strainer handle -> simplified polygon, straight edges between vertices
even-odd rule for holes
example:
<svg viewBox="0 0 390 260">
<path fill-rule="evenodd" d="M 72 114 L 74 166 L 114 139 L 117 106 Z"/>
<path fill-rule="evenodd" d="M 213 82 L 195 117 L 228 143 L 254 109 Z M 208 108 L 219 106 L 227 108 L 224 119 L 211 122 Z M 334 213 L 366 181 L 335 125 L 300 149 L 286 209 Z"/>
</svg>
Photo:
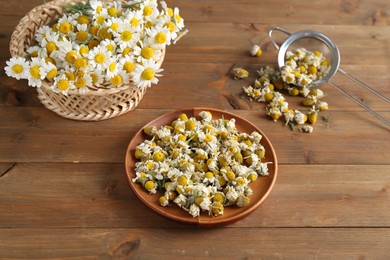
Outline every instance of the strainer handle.
<svg viewBox="0 0 390 260">
<path fill-rule="evenodd" d="M 291 35 L 291 33 L 279 27 L 273 27 L 269 30 L 268 35 L 272 43 L 278 51 L 280 47 L 272 37 L 273 30 L 274 31 L 279 31 L 284 33 L 288 35 Z"/>
</svg>

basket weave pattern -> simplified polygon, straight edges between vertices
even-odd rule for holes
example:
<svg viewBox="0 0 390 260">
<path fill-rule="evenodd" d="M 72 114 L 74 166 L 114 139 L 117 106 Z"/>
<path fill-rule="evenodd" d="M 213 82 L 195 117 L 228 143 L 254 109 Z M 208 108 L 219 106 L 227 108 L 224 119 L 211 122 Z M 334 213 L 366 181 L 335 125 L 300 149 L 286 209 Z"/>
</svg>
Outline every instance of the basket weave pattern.
<svg viewBox="0 0 390 260">
<path fill-rule="evenodd" d="M 70 90 L 67 96 L 60 93 L 55 93 L 50 87 L 51 82 L 43 81 L 41 87 L 37 89 L 39 100 L 45 107 L 63 117 L 76 120 L 91 121 L 97 121 L 112 118 L 123 114 L 136 108 L 146 91 L 146 87 L 141 89 L 131 84 L 117 88 L 94 88 L 84 94 L 80 94 L 75 90 Z M 41 27 L 59 18 L 62 14 L 62 8 L 70 3 L 80 2 L 80 0 L 67 1 L 65 0 L 55 0 L 34 8 L 22 19 L 16 27 L 11 37 L 10 46 L 10 53 L 12 57 L 20 56 L 24 56 L 27 48 L 34 44 L 34 36 L 36 31 Z M 158 64 L 160 67 L 164 59 L 165 50 L 161 57 Z"/>
</svg>

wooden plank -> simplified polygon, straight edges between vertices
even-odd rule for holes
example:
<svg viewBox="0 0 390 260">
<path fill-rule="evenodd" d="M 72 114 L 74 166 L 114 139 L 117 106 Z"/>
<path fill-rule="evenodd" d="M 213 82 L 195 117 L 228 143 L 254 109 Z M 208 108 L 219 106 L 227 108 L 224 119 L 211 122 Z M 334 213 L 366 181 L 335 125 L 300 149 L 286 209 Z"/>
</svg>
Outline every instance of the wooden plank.
<svg viewBox="0 0 390 260">
<path fill-rule="evenodd" d="M 261 63 L 276 63 L 276 49 L 271 43 L 268 36 L 268 30 L 275 25 L 270 24 L 224 23 L 208 23 L 188 22 L 187 27 L 191 31 L 176 44 L 168 47 L 165 61 L 196 62 L 243 63 L 250 63 L 255 60 L 247 54 L 254 43 L 262 46 L 264 52 Z M 306 25 L 276 24 L 291 32 L 307 29 L 311 29 L 319 31 L 329 36 L 336 44 L 340 51 L 342 59 L 342 64 L 354 65 L 371 64 L 379 64 L 388 65 L 385 58 L 388 50 L 389 35 L 383 33 L 383 27 L 344 25 L 336 26 L 322 25 L 310 26 Z M 0 31 L 0 46 L 7 50 L 0 54 L 0 58 L 9 58 L 8 48 L 10 37 L 15 25 L 4 26 Z M 286 39 L 286 34 L 275 33 L 273 37 L 280 43 Z M 225 37 L 229 34 L 229 38 Z"/>
<path fill-rule="evenodd" d="M 27 254 L 30 259 L 137 259 L 261 259 L 362 259 L 387 259 L 389 255 L 390 236 L 388 230 L 380 228 L 376 229 L 348 229 L 277 228 L 266 229 L 261 228 L 245 229 L 232 228 L 210 229 L 163 229 L 159 228 L 149 229 L 84 229 L 77 231 L 70 229 L 0 229 L 0 258 L 23 259 Z"/>
<path fill-rule="evenodd" d="M 138 109 L 119 117 L 109 120 L 98 122 L 82 122 L 65 119 L 44 108 L 0 108 L 0 116 L 2 123 L 0 127 L 0 145 L 1 162 L 98 162 L 119 163 L 123 162 L 125 151 L 132 136 L 143 126 L 158 116 L 171 110 L 164 109 Z M 268 136 L 275 148 L 280 163 L 300 164 L 304 163 L 313 164 L 389 164 L 389 159 L 390 144 L 387 138 L 389 131 L 381 122 L 366 112 L 353 111 L 349 112 L 337 111 L 328 111 L 322 114 L 328 117 L 328 122 L 320 118 L 312 134 L 304 134 L 291 130 L 281 122 L 274 123 L 266 116 L 264 111 L 248 110 L 234 110 L 232 112 L 250 121 L 256 125 Z M 390 116 L 387 112 L 384 116 Z"/>
<path fill-rule="evenodd" d="M 296 23 L 305 24 L 344 24 L 385 26 L 389 24 L 389 19 L 385 12 L 389 7 L 388 1 L 384 0 L 362 1 L 364 2 L 336 0 L 332 2 L 332 7 L 325 1 L 299 1 L 267 0 L 260 2 L 256 0 L 249 0 L 244 3 L 231 0 L 227 1 L 223 0 L 218 1 L 214 0 L 209 0 L 200 2 L 194 1 L 185 1 L 176 0 L 168 2 L 169 6 L 174 7 L 179 7 L 181 16 L 187 21 L 206 22 L 234 22 L 263 23 L 280 23 L 281 20 L 287 20 L 292 24 Z M 20 2 L 0 0 L 0 16 L 8 15 L 13 16 L 22 16 L 34 7 L 44 3 L 40 0 L 33 0 Z"/>
<path fill-rule="evenodd" d="M 164 71 L 159 83 L 148 90 L 140 103 L 138 107 L 143 109 L 154 108 L 168 108 L 178 108 L 201 106 L 210 106 L 228 109 L 246 109 L 250 108 L 259 109 L 264 109 L 265 105 L 249 101 L 242 91 L 242 87 L 252 85 L 257 75 L 256 71 L 269 64 L 254 64 L 236 63 L 228 64 L 200 63 L 187 63 L 165 62 L 163 65 Z M 2 84 L 0 91 L 0 106 L 19 107 L 42 106 L 34 88 L 28 86 L 25 80 L 16 80 L 6 76 L 4 71 L 0 71 L 0 80 Z M 365 69 L 367 73 L 361 74 L 361 66 L 343 66 L 344 69 L 387 97 L 390 97 L 390 77 L 388 73 L 388 66 L 382 66 L 376 65 Z M 385 111 L 390 109 L 387 103 L 383 102 L 377 97 L 361 87 L 342 76 L 337 74 L 332 81 L 376 111 Z M 327 96 L 323 100 L 329 102 L 329 110 L 364 110 L 329 85 L 325 85 L 321 87 Z M 247 69 L 250 73 L 250 78 L 236 81 L 232 78 L 231 71 L 233 67 L 241 67 Z M 293 109 L 306 110 L 300 104 L 303 98 L 296 98 L 289 96 L 286 92 L 282 92 Z"/>
<path fill-rule="evenodd" d="M 0 178 L 0 228 L 33 228 L 37 226 L 44 228 L 85 228 L 89 227 L 110 228 L 128 228 L 183 227 L 185 226 L 159 216 L 152 212 L 137 199 L 128 185 L 123 164 L 17 163 L 7 174 Z M 230 226 L 238 227 L 390 227 L 390 214 L 389 194 L 390 181 L 388 176 L 390 165 L 301 165 L 281 164 L 279 168 L 279 173 L 276 184 L 269 197 L 253 214 Z M 1 163 L 0 169 L 7 169 L 11 163 Z"/>
</svg>

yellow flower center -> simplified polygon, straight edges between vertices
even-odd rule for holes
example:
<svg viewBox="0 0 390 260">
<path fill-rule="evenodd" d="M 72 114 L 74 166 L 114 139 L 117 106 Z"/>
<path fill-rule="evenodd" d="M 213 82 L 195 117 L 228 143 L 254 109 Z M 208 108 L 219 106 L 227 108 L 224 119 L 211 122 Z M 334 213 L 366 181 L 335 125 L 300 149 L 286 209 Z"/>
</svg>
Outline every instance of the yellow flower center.
<svg viewBox="0 0 390 260">
<path fill-rule="evenodd" d="M 144 47 L 141 51 L 142 58 L 143 56 L 146 59 L 151 59 L 149 58 L 153 57 L 154 53 L 154 50 L 152 48 L 148 47 Z"/>
<path fill-rule="evenodd" d="M 104 63 L 105 59 L 105 55 L 101 53 L 97 53 L 94 58 L 95 62 L 99 64 L 100 64 Z"/>
<path fill-rule="evenodd" d="M 79 77 L 84 77 L 85 73 L 83 72 L 85 71 L 79 70 L 76 72 L 76 76 Z"/>
<path fill-rule="evenodd" d="M 89 19 L 88 17 L 84 15 L 80 15 L 77 19 L 77 22 L 80 24 L 89 24 Z"/>
<path fill-rule="evenodd" d="M 30 54 L 31 56 L 32 57 L 38 57 L 38 51 L 34 51 Z"/>
<path fill-rule="evenodd" d="M 169 22 L 165 23 L 165 27 L 166 26 L 169 28 L 170 32 L 174 32 L 176 26 L 175 25 L 173 22 Z"/>
<path fill-rule="evenodd" d="M 12 66 L 12 70 L 15 74 L 19 74 L 23 72 L 23 66 L 19 64 L 16 64 Z"/>
<path fill-rule="evenodd" d="M 46 56 L 45 61 L 48 65 L 48 63 L 52 63 L 54 66 L 56 64 L 55 60 L 51 57 L 47 57 Z"/>
<path fill-rule="evenodd" d="M 117 15 L 117 11 L 115 7 L 113 6 L 110 7 L 110 9 L 109 7 L 107 11 L 108 13 L 111 17 L 115 17 Z"/>
<path fill-rule="evenodd" d="M 93 49 L 94 47 L 98 46 L 100 42 L 98 40 L 94 39 L 93 39 L 89 41 L 88 46 L 89 49 Z"/>
<path fill-rule="evenodd" d="M 99 29 L 99 27 L 94 25 L 90 27 L 89 32 L 90 34 L 91 32 L 91 34 L 96 36 Z"/>
<path fill-rule="evenodd" d="M 132 72 L 135 68 L 135 64 L 132 62 L 128 61 L 124 63 L 123 68 L 127 73 L 128 73 Z"/>
<path fill-rule="evenodd" d="M 122 55 L 124 56 L 128 54 L 133 51 L 132 48 L 128 47 L 127 47 L 123 49 Z"/>
<path fill-rule="evenodd" d="M 77 58 L 77 52 L 73 50 L 70 51 L 66 54 L 65 59 L 70 63 L 74 63 Z"/>
<path fill-rule="evenodd" d="M 111 52 L 114 52 L 115 48 L 116 47 L 112 44 L 108 44 L 106 47 L 107 50 Z"/>
<path fill-rule="evenodd" d="M 76 69 L 85 68 L 87 67 L 87 63 L 86 59 L 82 58 L 77 58 L 74 63 L 74 65 Z"/>
<path fill-rule="evenodd" d="M 179 24 L 181 20 L 181 16 L 178 14 L 175 15 L 175 19 Z"/>
<path fill-rule="evenodd" d="M 130 20 L 130 24 L 134 27 L 138 26 L 139 22 L 137 18 L 134 17 Z"/>
<path fill-rule="evenodd" d="M 112 62 L 109 66 L 109 71 L 112 72 L 116 70 L 117 66 L 118 65 L 114 62 Z"/>
<path fill-rule="evenodd" d="M 65 22 L 61 23 L 59 27 L 59 31 L 64 34 L 68 34 L 72 29 L 72 27 L 70 23 L 68 22 Z"/>
<path fill-rule="evenodd" d="M 58 49 L 58 48 L 54 42 L 48 42 L 46 45 L 46 49 L 48 53 L 49 54 L 50 54 L 54 51 Z"/>
<path fill-rule="evenodd" d="M 100 14 L 102 10 L 102 6 L 97 6 L 96 11 L 97 14 Z"/>
<path fill-rule="evenodd" d="M 120 75 L 116 75 L 110 79 L 110 83 L 114 85 L 115 86 L 119 86 L 123 81 L 122 77 Z"/>
<path fill-rule="evenodd" d="M 204 139 L 205 142 L 209 142 L 212 141 L 212 136 L 208 134 L 207 134 Z"/>
<path fill-rule="evenodd" d="M 98 81 L 98 76 L 95 74 L 90 74 L 92 80 L 92 84 L 96 84 Z"/>
<path fill-rule="evenodd" d="M 151 21 L 147 21 L 145 24 L 146 29 L 147 28 L 151 28 L 153 24 L 152 23 Z"/>
<path fill-rule="evenodd" d="M 51 79 L 55 77 L 57 74 L 57 68 L 55 68 L 51 69 L 47 74 L 46 77 L 47 79 Z"/>
<path fill-rule="evenodd" d="M 153 10 L 151 6 L 145 6 L 143 12 L 144 16 L 148 16 L 152 14 L 153 12 Z"/>
<path fill-rule="evenodd" d="M 67 91 L 65 90 L 69 89 L 69 87 L 70 85 L 68 80 L 66 79 L 63 79 L 59 80 L 57 84 L 57 88 L 62 91 Z"/>
<path fill-rule="evenodd" d="M 132 32 L 128 30 L 126 30 L 122 32 L 121 36 L 121 40 L 126 42 L 131 40 L 132 38 Z"/>
<path fill-rule="evenodd" d="M 110 29 L 108 28 L 103 28 L 98 32 L 98 36 L 103 39 L 112 39 L 113 35 L 112 37 L 112 33 L 108 31 Z"/>
<path fill-rule="evenodd" d="M 117 23 L 112 23 L 110 27 L 112 30 L 116 32 L 119 26 Z"/>
<path fill-rule="evenodd" d="M 100 15 L 100 17 L 99 15 L 96 19 L 96 23 L 100 25 L 103 24 L 104 20 L 105 22 L 105 17 Z"/>
<path fill-rule="evenodd" d="M 76 39 L 79 41 L 83 42 L 87 40 L 88 38 L 88 33 L 85 31 L 80 31 L 76 33 Z"/>
<path fill-rule="evenodd" d="M 174 13 L 172 9 L 173 8 L 167 8 L 167 12 L 168 16 L 173 17 Z"/>
<path fill-rule="evenodd" d="M 75 77 L 74 73 L 70 72 L 65 72 L 65 74 L 68 80 L 74 81 L 75 79 Z"/>
<path fill-rule="evenodd" d="M 153 79 L 155 74 L 153 70 L 151 68 L 147 68 L 141 73 L 141 77 L 145 80 L 151 80 Z"/>
<path fill-rule="evenodd" d="M 40 67 L 37 65 L 30 68 L 30 74 L 33 78 L 38 79 L 40 78 Z"/>
<path fill-rule="evenodd" d="M 84 56 L 88 54 L 89 52 L 89 48 L 86 46 L 84 45 L 80 47 L 79 52 L 80 54 Z"/>
<path fill-rule="evenodd" d="M 155 40 L 157 43 L 162 44 L 166 42 L 166 38 L 167 38 L 165 33 L 161 32 L 157 33 L 155 36 Z"/>
<path fill-rule="evenodd" d="M 86 86 L 86 82 L 84 78 L 82 77 L 79 78 L 78 77 L 74 83 L 77 88 L 82 88 Z"/>
<path fill-rule="evenodd" d="M 58 32 L 58 23 L 54 23 L 56 24 L 53 24 L 52 28 L 53 32 Z"/>
</svg>

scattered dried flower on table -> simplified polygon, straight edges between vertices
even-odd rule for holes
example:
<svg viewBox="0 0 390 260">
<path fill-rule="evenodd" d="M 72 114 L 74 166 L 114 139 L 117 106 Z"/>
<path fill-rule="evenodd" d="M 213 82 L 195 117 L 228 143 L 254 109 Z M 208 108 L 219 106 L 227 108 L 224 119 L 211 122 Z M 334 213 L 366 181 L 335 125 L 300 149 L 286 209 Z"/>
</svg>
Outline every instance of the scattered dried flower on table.
<svg viewBox="0 0 390 260">
<path fill-rule="evenodd" d="M 326 75 L 329 70 L 329 65 L 327 61 L 323 56 L 321 52 L 311 52 L 305 49 L 301 48 L 293 52 L 287 52 L 287 59 L 286 66 L 280 70 L 271 66 L 267 66 L 258 70 L 258 77 L 252 85 L 244 86 L 243 90 L 247 95 L 251 99 L 258 102 L 266 102 L 267 115 L 271 117 L 276 123 L 280 118 L 284 118 L 286 125 L 290 126 L 292 130 L 296 129 L 295 124 L 302 125 L 307 123 L 314 124 L 316 123 L 319 112 L 329 109 L 327 102 L 321 100 L 325 95 L 323 91 L 310 85 L 313 81 L 318 80 Z M 285 98 L 281 93 L 282 90 L 293 96 L 303 96 L 302 105 L 312 108 L 308 112 L 304 113 L 298 110 L 291 110 Z M 309 133 L 313 133 L 313 127 L 306 125 L 298 128 L 302 132 Z"/>
</svg>

